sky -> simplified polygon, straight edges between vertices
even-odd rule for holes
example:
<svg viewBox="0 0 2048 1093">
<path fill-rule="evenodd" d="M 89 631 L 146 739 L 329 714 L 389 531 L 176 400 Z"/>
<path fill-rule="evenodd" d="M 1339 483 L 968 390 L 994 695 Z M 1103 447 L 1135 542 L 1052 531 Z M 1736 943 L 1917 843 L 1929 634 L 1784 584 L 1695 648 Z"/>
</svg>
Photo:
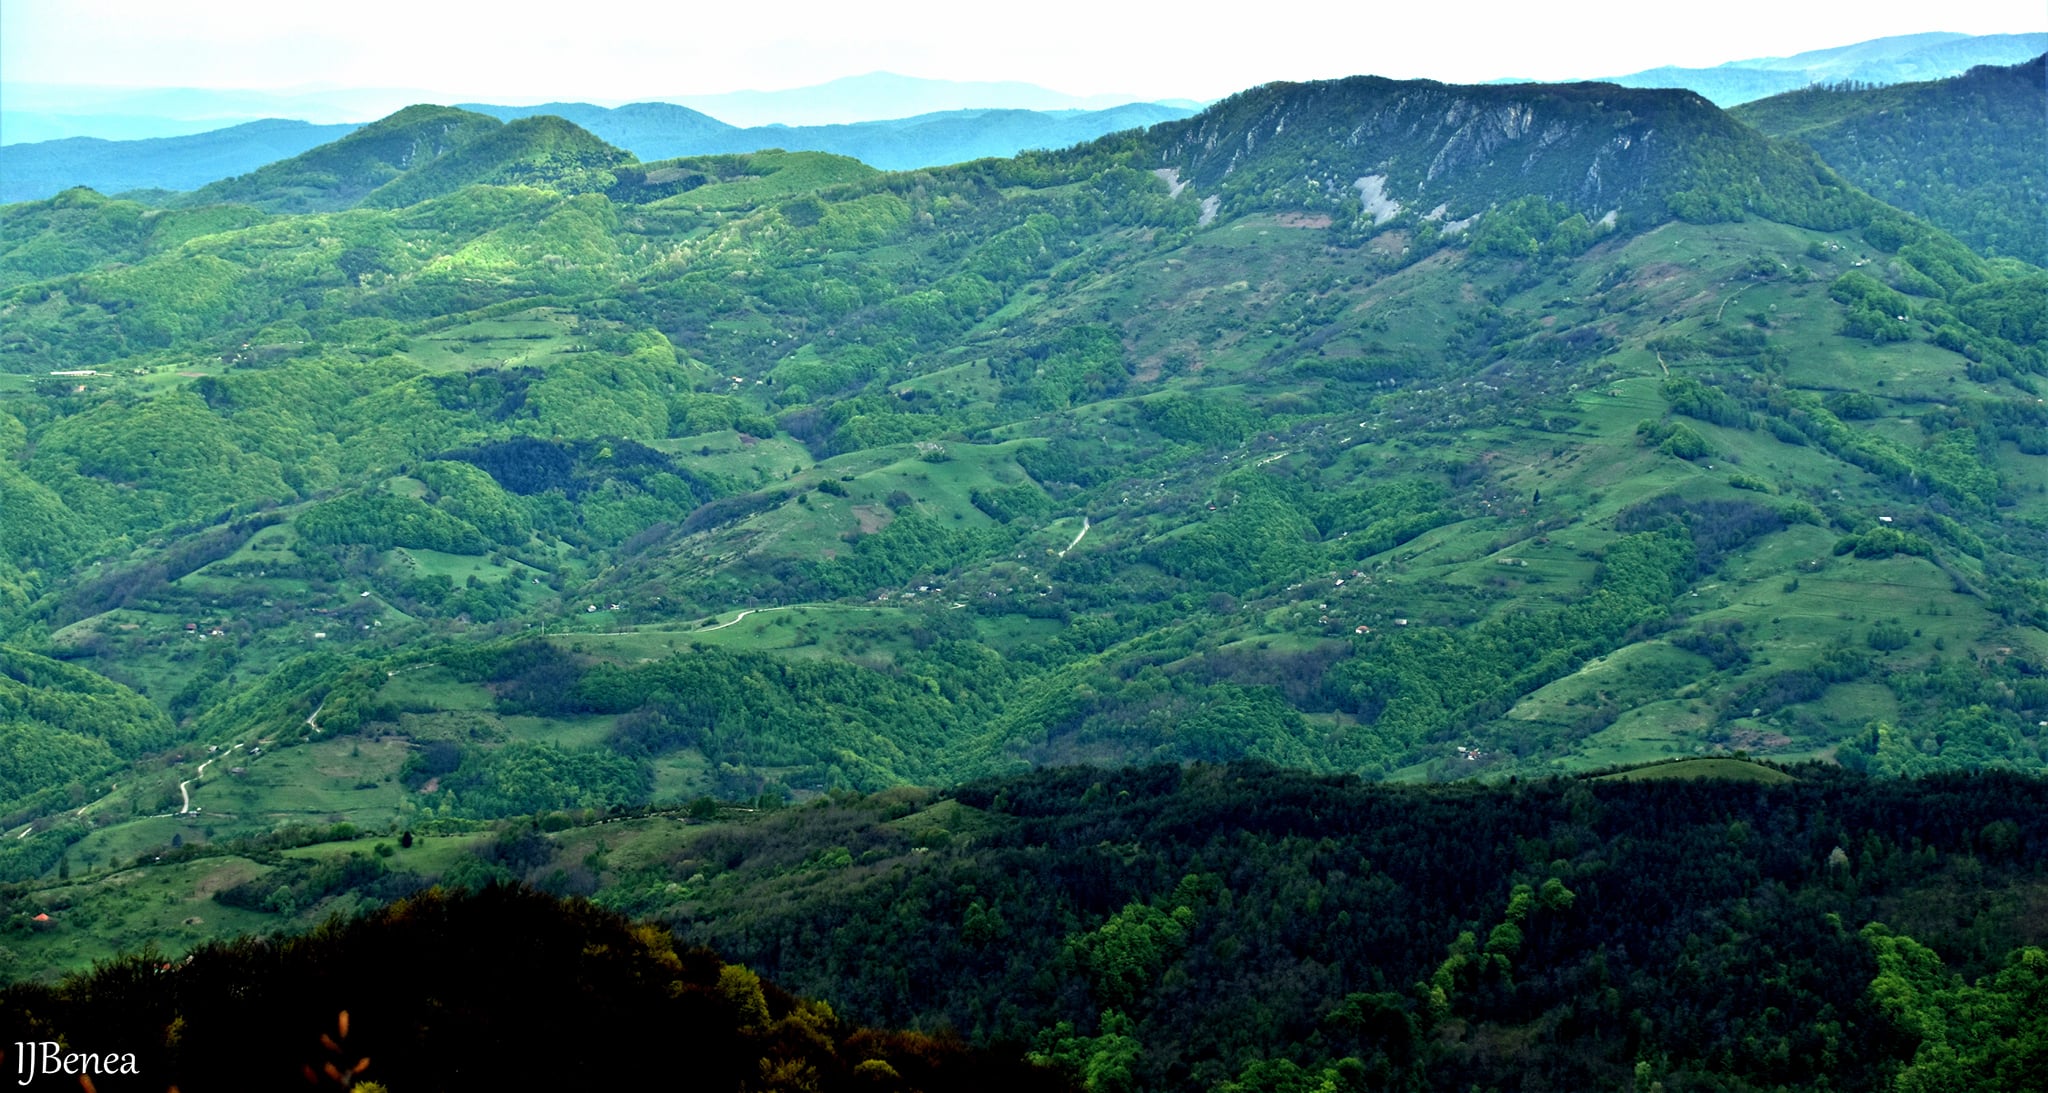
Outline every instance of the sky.
<svg viewBox="0 0 2048 1093">
<path fill-rule="evenodd" d="M 1371 2 L 1213 5 L 1036 0 L 1029 3 L 809 0 L 572 4 L 526 0 L 451 3 L 440 0 L 211 0 L 7 0 L 0 4 L 0 82 L 292 90 L 395 88 L 424 90 L 453 101 L 614 103 L 679 95 L 797 87 L 879 70 L 940 79 L 1025 81 L 1068 93 L 1207 100 L 1275 79 L 1302 80 L 1362 74 L 1472 82 L 1510 76 L 1549 79 L 1618 75 L 1666 64 L 1701 66 L 1933 30 L 1981 34 L 2048 30 L 2042 0 L 1866 0 L 1852 5 L 1801 0 L 1720 0 L 1710 5 L 1644 5 L 1637 0 L 1392 4 Z"/>
</svg>

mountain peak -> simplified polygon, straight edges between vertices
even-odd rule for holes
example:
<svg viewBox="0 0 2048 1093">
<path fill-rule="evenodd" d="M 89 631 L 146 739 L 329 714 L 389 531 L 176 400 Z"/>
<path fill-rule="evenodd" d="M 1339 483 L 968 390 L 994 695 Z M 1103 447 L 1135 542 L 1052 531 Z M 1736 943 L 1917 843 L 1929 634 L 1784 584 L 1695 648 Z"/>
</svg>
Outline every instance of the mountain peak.
<svg viewBox="0 0 2048 1093">
<path fill-rule="evenodd" d="M 1605 83 L 1476 85 L 1355 77 L 1301 84 L 1274 83 L 1230 97 L 1191 119 L 1159 126 L 1147 138 L 1159 168 L 1175 170 L 1201 194 L 1218 194 L 1225 208 L 1299 208 L 1356 216 L 1364 193 L 1369 214 L 1381 222 L 1405 210 L 1443 209 L 1453 221 L 1527 195 L 1545 197 L 1595 221 L 1612 214 L 1648 218 L 1738 219 L 1746 210 L 1808 220 L 1834 201 L 1853 200 L 1846 189 L 1796 152 L 1774 146 L 1691 90 L 1633 89 Z M 1712 210 L 1690 199 L 1688 194 L 1713 194 Z"/>
<path fill-rule="evenodd" d="M 527 184 L 578 192 L 610 185 L 607 168 L 634 159 L 566 119 L 545 113 L 504 122 L 485 114 L 449 106 L 415 104 L 329 143 L 245 175 L 208 185 L 178 202 L 187 205 L 233 202 L 284 212 L 330 211 L 366 203 L 387 207 L 409 204 L 476 183 Z"/>
<path fill-rule="evenodd" d="M 336 140 L 242 176 L 213 183 L 189 195 L 181 204 L 242 203 L 282 212 L 328 211 L 348 207 L 405 173 L 455 150 L 502 126 L 497 119 L 452 107 L 415 103 Z"/>
</svg>

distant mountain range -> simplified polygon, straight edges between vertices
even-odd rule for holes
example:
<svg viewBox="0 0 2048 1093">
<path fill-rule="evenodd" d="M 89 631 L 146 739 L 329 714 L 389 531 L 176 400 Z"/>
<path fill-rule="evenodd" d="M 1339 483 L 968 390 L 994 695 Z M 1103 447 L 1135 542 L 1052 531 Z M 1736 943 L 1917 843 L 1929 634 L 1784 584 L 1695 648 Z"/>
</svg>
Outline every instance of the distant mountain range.
<svg viewBox="0 0 2048 1093">
<path fill-rule="evenodd" d="M 828 125 L 735 127 L 692 109 L 667 103 L 644 103 L 609 109 L 581 103 L 523 107 L 463 104 L 463 108 L 508 120 L 542 114 L 561 116 L 648 161 L 684 155 L 754 151 L 770 147 L 848 155 L 885 170 L 905 170 L 997 156 L 1009 156 L 1027 148 L 1064 148 L 1109 133 L 1191 116 L 1195 109 L 1159 103 L 1128 103 L 1101 110 L 962 109 L 884 120 Z"/>
<path fill-rule="evenodd" d="M 414 104 L 448 100 L 445 94 L 418 88 L 381 88 L 279 92 L 256 90 L 185 88 L 120 88 L 0 82 L 0 146 L 78 137 L 127 140 L 189 135 L 255 121 L 288 118 L 320 124 L 368 122 Z M 1024 82 L 948 81 L 877 72 L 794 89 L 664 96 L 660 104 L 685 106 L 739 128 L 775 124 L 799 126 L 832 125 L 963 110 L 1099 111 L 1145 99 L 1139 94 L 1073 95 Z M 1190 99 L 1161 99 L 1162 104 L 1194 111 L 1203 104 Z"/>
<path fill-rule="evenodd" d="M 524 107 L 466 104 L 461 109 L 505 121 L 542 116 L 560 117 L 645 161 L 692 155 L 761 150 L 824 151 L 853 157 L 884 170 L 904 170 L 1014 154 L 1025 149 L 1066 147 L 1107 134 L 1190 116 L 1191 109 L 1155 103 L 1131 103 L 1104 110 L 968 109 L 844 125 L 736 127 L 682 105 L 643 102 L 610 109 L 586 103 L 551 103 Z M 81 184 L 104 193 L 195 190 L 313 150 L 361 129 L 353 125 L 317 125 L 270 118 L 208 133 L 132 141 L 112 141 L 81 137 L 0 148 L 0 203 L 40 199 Z"/>
<path fill-rule="evenodd" d="M 677 95 L 668 99 L 740 126 L 785 125 L 793 126 L 826 126 L 964 110 L 1097 111 L 1122 106 L 1142 97 L 1130 94 L 1077 96 L 1018 81 L 947 81 L 876 72 L 806 87 L 775 91 L 742 91 L 709 95 Z M 1192 99 L 1160 99 L 1159 105 L 1184 109 L 1183 117 L 1205 104 Z"/>
<path fill-rule="evenodd" d="M 0 202 L 9 203 L 46 197 L 81 184 L 108 193 L 147 190 L 189 191 L 212 181 L 241 174 L 339 139 L 360 127 L 354 124 L 317 125 L 302 121 L 271 118 L 195 134 L 126 140 L 79 137 L 0 147 Z"/>
<path fill-rule="evenodd" d="M 1953 77 L 1979 65 L 2014 65 L 2048 51 L 2048 33 L 2009 34 L 1976 36 L 1942 32 L 1883 38 L 1780 58 L 1760 58 L 1730 62 L 1710 68 L 1661 67 L 1621 76 L 1601 77 L 1603 81 L 1638 88 L 1686 88 L 1697 92 L 1724 108 L 1817 84 L 1852 83 L 1886 85 Z"/>
<path fill-rule="evenodd" d="M 318 124 L 359 124 L 391 113 L 407 105 L 435 99 L 436 93 L 419 88 L 368 88 L 337 90 L 285 91 L 203 88 L 144 88 L 11 82 L 0 83 L 0 146 L 78 137 L 129 140 L 189 135 L 262 120 L 291 119 Z"/>
<path fill-rule="evenodd" d="M 580 102 L 514 106 L 463 103 L 461 108 L 507 121 L 546 113 L 561 117 L 647 162 L 678 156 L 777 149 L 847 155 L 884 170 L 912 169 L 1076 144 L 1108 133 L 1190 116 L 1201 104 L 1186 99 L 1128 103 L 1116 96 L 1075 96 L 1026 83 L 944 81 L 877 72 L 797 89 L 694 95 L 609 107 Z M 108 194 L 152 190 L 189 191 L 308 151 L 354 130 L 340 119 L 377 117 L 434 96 L 404 89 L 295 92 L 82 88 L 7 83 L 0 130 L 0 203 L 39 199 L 80 184 Z M 1819 84 L 1894 84 L 1960 75 L 1974 66 L 2017 64 L 2048 50 L 2048 33 L 1973 36 L 1940 32 L 1879 39 L 1784 57 L 1734 61 L 1711 68 L 1658 68 L 1605 79 L 1629 88 L 1688 88 L 1725 107 Z"/>
</svg>

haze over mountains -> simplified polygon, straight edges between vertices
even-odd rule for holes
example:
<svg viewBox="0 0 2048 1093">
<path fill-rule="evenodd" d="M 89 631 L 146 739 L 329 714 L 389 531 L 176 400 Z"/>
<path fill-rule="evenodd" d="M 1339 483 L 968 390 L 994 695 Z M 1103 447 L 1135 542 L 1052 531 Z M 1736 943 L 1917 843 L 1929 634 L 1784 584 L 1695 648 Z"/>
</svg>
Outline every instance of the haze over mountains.
<svg viewBox="0 0 2048 1093">
<path fill-rule="evenodd" d="M 462 104 L 466 108 L 506 120 L 543 114 L 562 116 L 647 161 L 686 155 L 753 151 L 775 147 L 793 151 L 819 151 L 851 156 L 882 170 L 905 170 L 1012 154 L 1022 150 L 1068 147 L 1102 135 L 1190 116 L 1193 107 L 1155 103 L 1128 103 L 1102 109 L 1039 111 L 1011 108 L 965 108 L 908 116 L 876 115 L 890 119 L 841 124 L 731 126 L 687 107 L 661 103 L 644 103 L 609 109 L 582 104 L 548 104 L 526 107 Z"/>
<path fill-rule="evenodd" d="M 120 140 L 183 135 L 259 120 L 294 119 L 318 124 L 363 123 L 404 107 L 441 98 L 425 90 L 389 88 L 296 92 L 186 88 L 82 88 L 63 85 L 0 83 L 0 145 L 84 136 Z M 958 110 L 1097 111 L 1144 100 L 1138 95 L 1073 95 L 1022 82 L 949 81 L 879 72 L 790 89 L 673 96 L 661 101 L 707 113 L 732 126 L 832 125 Z M 1164 98 L 1160 104 L 1193 110 L 1201 104 L 1192 100 Z"/>
<path fill-rule="evenodd" d="M 287 91 L 193 88 L 131 88 L 0 82 L 0 146 L 85 136 L 116 141 L 187 135 L 255 121 L 285 119 L 321 124 L 363 123 L 415 103 L 447 100 L 417 88 L 375 88 Z M 672 95 L 660 100 L 694 109 L 737 127 L 836 125 L 959 110 L 1095 111 L 1142 101 L 1193 110 L 1202 104 L 1190 99 L 1134 94 L 1071 95 L 1024 82 L 951 81 L 878 72 L 785 90 Z M 1952 76 L 1980 64 L 2015 64 L 2048 49 L 2048 33 L 1973 35 L 1938 32 L 1878 39 L 1793 55 L 1732 61 L 1710 68 L 1661 67 L 1619 76 L 1580 75 L 1630 86 L 1688 87 L 1725 106 L 1812 84 L 1851 81 L 1886 84 Z"/>
<path fill-rule="evenodd" d="M 608 109 L 581 103 L 553 103 L 527 107 L 464 104 L 464 109 L 504 120 L 550 115 L 563 118 L 646 161 L 689 155 L 781 148 L 845 154 L 884 170 L 904 170 L 1014 154 L 1023 149 L 1065 147 L 1108 133 L 1188 116 L 1187 108 L 1139 103 L 1098 111 L 961 110 L 849 125 L 735 127 L 674 103 L 643 103 Z M 107 193 L 198 190 L 209 183 L 314 149 L 354 131 L 359 127 L 272 120 L 188 136 L 122 142 L 79 138 L 0 148 L 0 201 L 30 200 L 80 184 Z"/>
<path fill-rule="evenodd" d="M 11 202 L 46 197 L 76 185 L 112 194 L 136 190 L 191 190 L 336 140 L 360 127 L 352 123 L 323 125 L 271 118 L 185 135 L 120 140 L 80 137 L 0 146 L 0 201 Z"/>
<path fill-rule="evenodd" d="M 1977 65 L 2013 65 L 2048 51 L 2048 33 L 2011 34 L 1974 36 L 1951 33 L 1928 33 L 1876 39 L 1838 47 L 1805 52 L 1782 58 L 1761 58 L 1730 62 L 1710 68 L 1663 67 L 1599 79 L 1632 87 L 1677 87 L 1697 91 L 1718 105 L 1727 107 L 1816 84 L 1850 83 L 1884 85 L 1937 79 L 1957 75 Z"/>
<path fill-rule="evenodd" d="M 1130 94 L 1098 94 L 1077 96 L 1018 81 L 953 81 L 875 72 L 792 89 L 675 96 L 670 101 L 699 110 L 737 126 L 826 126 L 962 110 L 1096 111 L 1140 101 L 1144 97 Z M 1166 97 L 1151 100 L 1159 105 L 1188 110 L 1200 109 L 1201 103 L 1190 99 Z"/>
<path fill-rule="evenodd" d="M 885 170 L 909 169 L 1073 144 L 1110 132 L 1185 116 L 1201 105 L 1184 99 L 1142 103 L 1115 96 L 1072 96 L 1024 83 L 946 81 L 873 73 L 803 88 L 689 96 L 609 107 L 577 102 L 513 106 L 467 103 L 462 106 L 506 120 L 544 112 L 557 114 L 647 161 L 679 155 L 751 151 L 772 147 L 848 155 Z M 7 109 L 0 112 L 0 202 L 43 198 L 75 184 L 103 191 L 188 190 L 309 149 L 347 132 L 335 120 L 353 115 L 358 122 L 429 98 L 425 93 L 384 90 L 277 95 L 249 91 L 74 89 L 45 85 L 7 85 Z M 1607 79 L 1627 87 L 1688 87 L 1725 106 L 1816 83 L 1848 81 L 1885 84 L 1955 75 L 1977 64 L 2015 64 L 2048 49 L 2048 34 L 1974 36 L 1934 33 L 1881 39 L 1781 58 L 1736 61 L 1710 69 L 1662 68 Z"/>
<path fill-rule="evenodd" d="M 336 89 L 298 92 L 186 87 L 156 88 L 108 87 L 0 81 L 0 145 L 84 137 L 121 141 L 188 135 L 264 120 L 299 120 L 314 124 L 358 124 L 435 96 L 421 89 L 389 88 Z"/>
</svg>

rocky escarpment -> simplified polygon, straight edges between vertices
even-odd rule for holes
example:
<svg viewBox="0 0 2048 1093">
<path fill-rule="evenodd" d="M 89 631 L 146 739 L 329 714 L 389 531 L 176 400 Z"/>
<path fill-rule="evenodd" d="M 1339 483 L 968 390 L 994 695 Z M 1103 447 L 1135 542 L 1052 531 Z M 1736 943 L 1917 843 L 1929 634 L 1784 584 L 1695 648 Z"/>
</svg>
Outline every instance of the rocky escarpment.
<svg viewBox="0 0 2048 1093">
<path fill-rule="evenodd" d="M 1808 157 L 1764 139 L 1690 91 L 1629 89 L 1607 84 L 1471 86 L 1361 77 L 1305 84 L 1272 84 L 1226 99 L 1194 118 L 1157 127 L 1148 135 L 1156 169 L 1170 170 L 1201 194 L 1221 194 L 1226 212 L 1254 208 L 1330 208 L 1368 226 L 1387 222 L 1404 210 L 1437 210 L 1455 220 L 1516 197 L 1538 194 L 1596 220 L 1617 213 L 1652 223 L 1687 211 L 1682 195 L 1742 174 L 1769 181 L 1764 195 L 1787 188 L 1806 203 L 1826 204 L 1847 189 Z M 1739 195 L 1713 219 L 1737 218 L 1748 201 Z"/>
</svg>

